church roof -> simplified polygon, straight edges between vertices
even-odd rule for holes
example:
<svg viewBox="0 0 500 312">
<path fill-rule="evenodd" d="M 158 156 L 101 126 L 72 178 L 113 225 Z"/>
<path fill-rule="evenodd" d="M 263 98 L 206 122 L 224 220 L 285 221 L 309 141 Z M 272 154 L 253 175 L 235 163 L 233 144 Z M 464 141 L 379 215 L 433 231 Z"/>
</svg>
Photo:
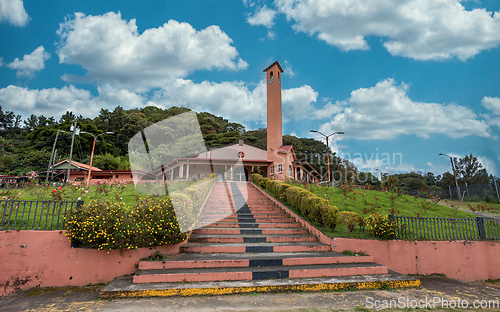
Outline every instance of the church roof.
<svg viewBox="0 0 500 312">
<path fill-rule="evenodd" d="M 276 64 L 281 72 L 285 72 L 284 71 L 280 65 L 278 61 L 275 61 L 274 63 L 269 66 L 265 69 L 262 71 L 266 72 L 273 66 Z"/>
<path fill-rule="evenodd" d="M 287 153 L 294 148 L 293 147 L 292 145 L 287 145 L 285 146 L 280 146 L 277 151 L 283 153 Z"/>
</svg>

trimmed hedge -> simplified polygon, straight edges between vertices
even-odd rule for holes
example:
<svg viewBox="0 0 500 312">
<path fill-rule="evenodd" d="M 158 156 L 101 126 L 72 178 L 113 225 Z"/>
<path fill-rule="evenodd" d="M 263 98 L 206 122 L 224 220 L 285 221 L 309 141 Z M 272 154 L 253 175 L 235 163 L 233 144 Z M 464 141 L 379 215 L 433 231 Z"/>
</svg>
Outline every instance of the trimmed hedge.
<svg viewBox="0 0 500 312">
<path fill-rule="evenodd" d="M 328 200 L 320 198 L 308 191 L 299 187 L 292 186 L 281 181 L 264 178 L 259 174 L 254 173 L 252 176 L 252 181 L 257 185 L 267 190 L 276 198 L 284 202 L 295 210 L 299 211 L 302 216 L 312 222 L 317 222 L 323 226 L 327 226 L 334 230 L 339 221 L 338 208 L 330 204 Z"/>
</svg>

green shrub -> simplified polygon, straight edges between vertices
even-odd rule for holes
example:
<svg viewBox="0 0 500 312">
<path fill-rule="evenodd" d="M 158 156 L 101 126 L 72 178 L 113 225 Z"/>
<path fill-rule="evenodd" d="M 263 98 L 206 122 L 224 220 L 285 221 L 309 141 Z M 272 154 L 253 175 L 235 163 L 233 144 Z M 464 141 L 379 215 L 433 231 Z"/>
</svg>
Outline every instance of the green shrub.
<svg viewBox="0 0 500 312">
<path fill-rule="evenodd" d="M 253 173 L 252 176 L 252 182 L 255 184 L 260 186 L 260 184 L 263 178 L 262 175 L 261 175 L 257 173 Z"/>
<path fill-rule="evenodd" d="M 270 180 L 268 189 L 275 197 L 279 197 L 278 191 L 281 185 L 284 184 L 284 183 L 278 180 Z"/>
<path fill-rule="evenodd" d="M 178 213 L 177 214 L 178 222 L 187 226 L 185 227 L 189 227 L 195 222 L 194 219 L 196 217 L 194 209 L 193 202 L 190 197 L 184 194 L 180 193 L 174 193 L 170 195 L 171 201 Z"/>
<path fill-rule="evenodd" d="M 395 232 L 395 223 L 391 222 L 388 215 L 380 215 L 377 213 L 367 216 L 366 223 L 369 228 L 372 235 L 384 238 L 392 238 Z"/>
<path fill-rule="evenodd" d="M 321 219 L 321 224 L 324 226 L 329 226 L 332 231 L 335 230 L 336 226 L 337 226 L 339 217 L 338 216 L 338 211 L 337 207 L 330 205 L 326 206 L 322 206 L 320 209 Z"/>
<path fill-rule="evenodd" d="M 277 192 L 278 192 L 278 195 L 279 199 L 285 202 L 287 202 L 287 196 L 286 198 L 287 190 L 288 188 L 292 186 L 286 183 L 282 183 L 279 188 Z"/>
<path fill-rule="evenodd" d="M 180 243 L 186 239 L 186 234 L 181 233 L 170 196 L 158 198 L 147 198 L 142 200 L 135 208 L 132 213 L 132 223 L 137 226 L 137 232 L 132 236 L 132 240 L 130 244 L 133 247 L 148 247 Z"/>
<path fill-rule="evenodd" d="M 65 216 L 66 234 L 77 246 L 102 250 L 127 249 L 133 249 L 141 247 L 149 247 L 182 242 L 186 238 L 185 234 L 181 233 L 175 215 L 170 197 L 166 196 L 162 198 L 149 198 L 142 201 L 130 210 L 122 202 L 91 202 L 87 203 L 80 209 L 67 212 Z"/>
<path fill-rule="evenodd" d="M 321 214 L 320 211 L 321 207 L 325 206 L 329 206 L 328 200 L 322 199 L 313 194 L 312 195 L 308 195 L 302 198 L 300 206 L 300 210 L 303 215 L 308 217 L 310 221 L 314 222 L 316 221 L 320 223 L 322 222 Z"/>
<path fill-rule="evenodd" d="M 342 223 L 345 224 L 349 232 L 352 232 L 354 229 L 356 224 L 359 222 L 358 215 L 356 212 L 348 211 L 342 211 L 338 214 L 340 215 L 339 217 Z"/>
</svg>

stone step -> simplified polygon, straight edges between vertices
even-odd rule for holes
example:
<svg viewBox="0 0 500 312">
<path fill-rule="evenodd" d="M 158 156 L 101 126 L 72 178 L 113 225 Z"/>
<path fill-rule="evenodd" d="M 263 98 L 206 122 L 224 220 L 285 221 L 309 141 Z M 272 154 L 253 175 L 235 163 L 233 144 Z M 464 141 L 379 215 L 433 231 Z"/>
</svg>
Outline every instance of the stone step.
<svg viewBox="0 0 500 312">
<path fill-rule="evenodd" d="M 210 228 L 206 227 L 199 229 L 193 230 L 192 234 L 244 234 L 242 235 L 251 234 L 261 234 L 265 235 L 284 234 L 301 234 L 306 235 L 310 233 L 307 230 L 302 228 L 292 228 L 288 229 L 284 228 L 257 229 L 252 229 L 230 228 Z"/>
<path fill-rule="evenodd" d="M 304 242 L 313 242 L 317 241 L 317 237 L 310 235 L 283 235 L 278 234 L 274 235 L 250 234 L 241 235 L 227 234 L 192 234 L 189 240 L 190 242 L 205 243 L 281 243 Z"/>
<path fill-rule="evenodd" d="M 231 228 L 301 228 L 300 224 L 296 223 L 289 222 L 285 223 L 266 223 L 262 222 L 258 223 L 249 223 L 227 222 L 220 221 L 214 222 L 206 222 L 202 221 L 198 223 L 198 228 L 207 227 Z"/>
<path fill-rule="evenodd" d="M 331 250 L 330 246 L 315 242 L 278 243 L 206 243 L 188 242 L 180 248 L 180 251 L 184 253 L 250 253 L 273 252 L 314 252 L 329 251 Z"/>
<path fill-rule="evenodd" d="M 121 298 L 139 298 L 162 297 L 185 296 L 221 295 L 234 294 L 259 293 L 298 292 L 314 292 L 348 290 L 357 289 L 361 290 L 372 289 L 381 289 L 415 287 L 420 287 L 421 283 L 418 279 L 394 272 L 389 272 L 388 274 L 366 275 L 360 276 L 360 275 L 340 277 L 299 278 L 239 281 L 225 282 L 226 281 L 206 282 L 178 283 L 155 283 L 133 284 L 133 276 L 125 276 L 117 278 L 103 288 L 100 294 L 100 298 L 104 299 Z"/>
<path fill-rule="evenodd" d="M 349 263 L 347 264 L 325 264 L 303 265 L 281 266 L 241 267 L 222 267 L 195 269 L 141 270 L 134 276 L 133 283 L 140 283 L 204 282 L 211 281 L 266 280 L 271 279 L 305 278 L 326 277 L 334 277 L 354 275 L 379 274 L 388 274 L 387 267 L 373 263 Z"/>
<path fill-rule="evenodd" d="M 243 217 L 237 216 L 238 217 L 233 216 L 229 216 L 221 219 L 219 218 L 214 218 L 204 217 L 200 219 L 204 222 L 230 222 L 253 223 L 266 223 L 270 222 L 275 223 L 273 222 L 280 223 L 295 223 L 295 220 L 293 218 L 285 217 L 270 217 L 266 218 L 254 217 L 247 216 Z"/>
<path fill-rule="evenodd" d="M 294 253 L 244 253 L 240 254 L 236 253 L 208 254 L 180 254 L 168 256 L 167 260 L 163 261 L 139 261 L 139 270 L 154 270 L 177 269 L 227 267 L 245 267 L 278 266 L 308 265 L 319 264 L 362 263 L 368 263 L 373 262 L 373 256 L 349 256 L 334 252 L 298 252 Z"/>
</svg>

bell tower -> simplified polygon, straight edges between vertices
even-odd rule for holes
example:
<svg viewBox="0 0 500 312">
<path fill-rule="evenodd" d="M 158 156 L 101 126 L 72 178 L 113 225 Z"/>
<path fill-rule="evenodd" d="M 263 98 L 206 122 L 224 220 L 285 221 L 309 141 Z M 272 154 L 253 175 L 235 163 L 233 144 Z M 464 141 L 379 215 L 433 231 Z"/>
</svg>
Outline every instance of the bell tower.
<svg viewBox="0 0 500 312">
<path fill-rule="evenodd" d="M 275 154 L 278 148 L 283 145 L 282 134 L 282 100 L 281 77 L 283 70 L 278 61 L 276 61 L 264 70 L 266 73 L 267 97 L 267 150 L 268 160 L 273 160 L 272 154 Z"/>
</svg>

